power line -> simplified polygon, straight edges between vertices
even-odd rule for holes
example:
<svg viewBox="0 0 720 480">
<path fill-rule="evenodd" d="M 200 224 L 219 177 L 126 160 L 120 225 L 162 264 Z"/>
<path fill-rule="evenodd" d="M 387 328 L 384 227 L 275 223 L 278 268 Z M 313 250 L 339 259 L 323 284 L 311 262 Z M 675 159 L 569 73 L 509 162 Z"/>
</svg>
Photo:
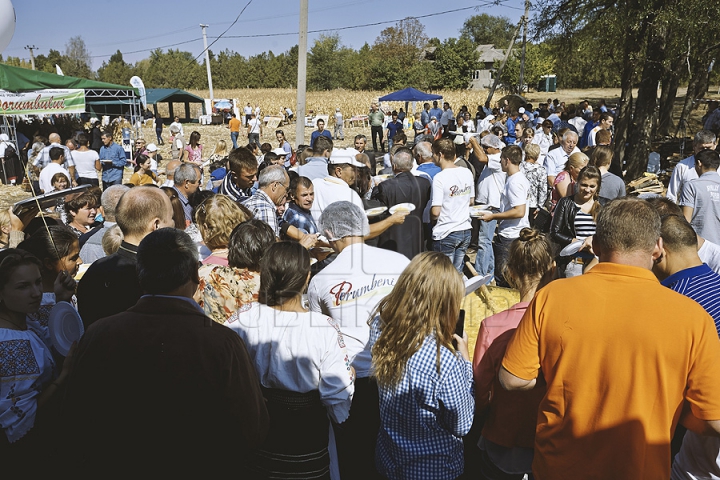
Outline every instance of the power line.
<svg viewBox="0 0 720 480">
<path fill-rule="evenodd" d="M 222 34 L 216 37 L 208 37 L 216 39 L 207 48 L 212 47 L 216 42 L 222 38 L 228 39 L 233 38 L 262 38 L 288 36 L 296 36 L 299 32 L 276 33 L 245 35 L 223 35 L 236 24 L 240 16 L 253 0 L 251 0 L 243 9 L 235 20 Z M 500 6 L 522 10 L 522 8 L 505 5 L 509 0 L 495 0 L 481 3 L 481 4 L 422 15 L 409 17 L 418 19 L 427 18 L 474 9 L 481 8 L 487 6 Z M 362 28 L 387 24 L 396 23 L 404 19 L 397 19 L 342 27 L 312 30 L 307 33 L 322 33 Z M 151 51 L 159 49 L 172 47 L 203 40 L 199 37 L 194 39 L 162 46 L 152 48 L 126 52 L 120 52 L 124 55 Z M 110 57 L 114 54 L 109 54 L 105 55 L 94 55 L 89 58 L 103 58 Z M 196 62 L 205 52 L 205 49 L 195 58 Z"/>
<path fill-rule="evenodd" d="M 214 41 L 203 50 L 195 59 L 196 61 L 211 47 L 221 38 L 225 35 L 224 34 L 236 24 L 240 17 L 249 6 L 253 0 L 249 0 L 247 4 L 245 5 L 236 18 L 229 27 L 218 36 L 215 41 Z"/>
</svg>

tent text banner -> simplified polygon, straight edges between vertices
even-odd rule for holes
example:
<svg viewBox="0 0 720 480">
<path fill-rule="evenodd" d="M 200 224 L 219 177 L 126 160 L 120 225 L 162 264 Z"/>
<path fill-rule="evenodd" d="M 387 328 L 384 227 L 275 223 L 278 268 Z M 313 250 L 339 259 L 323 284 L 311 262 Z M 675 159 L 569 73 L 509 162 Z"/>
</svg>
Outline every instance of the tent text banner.
<svg viewBox="0 0 720 480">
<path fill-rule="evenodd" d="M 68 113 L 81 113 L 85 112 L 85 93 L 83 89 L 46 89 L 27 92 L 11 92 L 0 89 L 0 114 L 5 115 L 59 114 Z"/>
</svg>

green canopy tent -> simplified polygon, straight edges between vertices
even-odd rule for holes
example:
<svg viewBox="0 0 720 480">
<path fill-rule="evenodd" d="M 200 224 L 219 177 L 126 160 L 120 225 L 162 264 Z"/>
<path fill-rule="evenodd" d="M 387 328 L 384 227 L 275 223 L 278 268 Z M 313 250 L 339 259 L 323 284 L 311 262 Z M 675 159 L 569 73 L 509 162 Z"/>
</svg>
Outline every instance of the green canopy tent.
<svg viewBox="0 0 720 480">
<path fill-rule="evenodd" d="M 180 118 L 186 123 L 198 118 L 190 113 L 190 104 L 200 104 L 202 115 L 206 114 L 205 101 L 201 97 L 180 89 L 171 89 L 165 88 L 161 89 L 146 89 L 147 105 L 153 105 L 153 111 L 157 114 L 158 103 L 168 103 L 169 118 L 173 118 L 176 115 L 173 108 L 173 103 L 182 103 L 185 107 L 185 116 Z"/>
<path fill-rule="evenodd" d="M 15 144 L 14 115 L 47 115 L 69 113 L 104 113 L 109 111 L 107 107 L 108 103 L 118 106 L 112 113 L 119 114 L 129 113 L 133 117 L 141 115 L 139 92 L 136 88 L 115 84 L 27 69 L 0 64 L 0 115 L 4 116 L 0 129 L 4 133 L 8 133 Z"/>
</svg>

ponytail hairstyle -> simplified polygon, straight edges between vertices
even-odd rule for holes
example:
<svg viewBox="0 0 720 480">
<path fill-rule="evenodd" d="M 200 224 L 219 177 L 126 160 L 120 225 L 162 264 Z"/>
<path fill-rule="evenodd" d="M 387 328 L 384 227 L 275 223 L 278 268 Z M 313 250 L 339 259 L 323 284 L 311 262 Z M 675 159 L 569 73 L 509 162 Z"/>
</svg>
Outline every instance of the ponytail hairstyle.
<svg viewBox="0 0 720 480">
<path fill-rule="evenodd" d="M 595 201 L 590 211 L 590 214 L 595 222 L 597 222 L 597 216 L 602 207 L 598 201 L 602 180 L 602 174 L 596 166 L 588 165 L 579 172 L 577 181 L 578 185 L 583 180 L 597 180 L 597 189 L 593 197 Z"/>
<path fill-rule="evenodd" d="M 261 275 L 259 297 L 259 302 L 268 306 L 280 306 L 289 300 L 302 294 L 307 284 L 310 270 L 310 257 L 308 251 L 298 242 L 285 241 L 272 244 L 261 261 Z"/>
<path fill-rule="evenodd" d="M 510 245 L 507 262 L 504 268 L 503 275 L 512 288 L 525 292 L 538 285 L 546 274 L 553 268 L 554 256 L 551 244 L 547 236 L 536 229 L 523 228 L 520 233 L 519 238 L 514 240 Z"/>
</svg>

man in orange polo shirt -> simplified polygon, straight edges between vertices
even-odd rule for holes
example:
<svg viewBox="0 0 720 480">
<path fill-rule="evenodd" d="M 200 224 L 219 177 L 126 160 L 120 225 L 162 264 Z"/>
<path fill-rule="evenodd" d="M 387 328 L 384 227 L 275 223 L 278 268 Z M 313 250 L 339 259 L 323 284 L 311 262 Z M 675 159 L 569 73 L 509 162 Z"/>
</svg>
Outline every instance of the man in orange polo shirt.
<svg viewBox="0 0 720 480">
<path fill-rule="evenodd" d="M 540 369 L 547 383 L 547 391 L 538 410 L 533 471 L 538 480 L 574 478 L 652 480 L 670 478 L 670 440 L 678 421 L 695 431 L 720 435 L 720 343 L 711 317 L 695 302 L 662 286 L 651 273 L 651 267 L 661 254 L 660 217 L 644 200 L 620 199 L 609 203 L 599 214 L 593 247 L 600 260 L 598 265 L 582 276 L 554 281 L 538 292 L 520 323 L 507 349 L 499 375 L 502 386 L 509 390 L 533 389 Z"/>
<path fill-rule="evenodd" d="M 236 114 L 232 112 L 231 118 L 228 124 L 230 130 L 231 138 L 233 145 L 233 149 L 238 148 L 237 141 L 239 134 L 241 126 L 241 121 L 236 118 Z"/>
</svg>

